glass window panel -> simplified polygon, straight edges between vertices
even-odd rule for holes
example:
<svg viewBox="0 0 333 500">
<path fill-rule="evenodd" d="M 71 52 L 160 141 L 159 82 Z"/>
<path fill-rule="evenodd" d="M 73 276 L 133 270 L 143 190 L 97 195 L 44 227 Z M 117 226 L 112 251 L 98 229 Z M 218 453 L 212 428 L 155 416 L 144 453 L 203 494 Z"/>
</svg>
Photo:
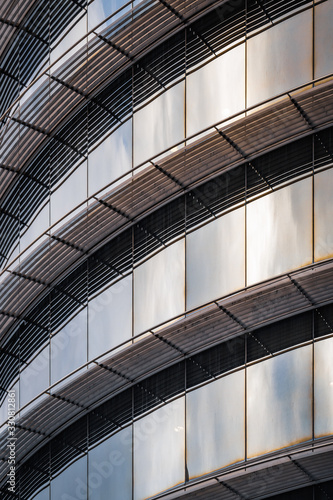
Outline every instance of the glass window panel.
<svg viewBox="0 0 333 500">
<path fill-rule="evenodd" d="M 134 500 L 142 500 L 174 486 L 177 484 L 184 482 L 185 456 L 185 415 L 184 402 L 185 398 L 181 398 L 155 411 L 149 415 L 134 423 Z"/>
<path fill-rule="evenodd" d="M 328 209 L 331 205 L 333 197 L 333 169 L 332 169 L 314 175 L 314 226 L 315 248 L 315 260 L 320 260 L 325 258 L 329 258 L 333 256 L 333 235 L 332 214 L 331 210 Z"/>
<path fill-rule="evenodd" d="M 88 174 L 89 196 L 102 189 L 111 182 L 131 169 L 132 151 L 132 120 L 128 121 L 107 138 L 99 147 L 89 154 L 88 165 Z"/>
<path fill-rule="evenodd" d="M 51 481 L 51 500 L 72 500 L 74 499 L 87 500 L 87 457 L 85 456 L 75 462 L 59 475 Z"/>
<path fill-rule="evenodd" d="M 49 384 L 49 345 L 46 346 L 29 364 L 20 374 L 20 407 L 22 407 L 43 391 L 48 388 Z"/>
<path fill-rule="evenodd" d="M 312 179 L 308 178 L 263 197 L 247 205 L 247 284 L 249 285 L 311 263 L 312 257 Z"/>
<path fill-rule="evenodd" d="M 306 346 L 264 361 L 248 368 L 247 383 L 247 445 L 248 457 L 255 456 L 311 439 L 312 429 L 312 346 Z"/>
<path fill-rule="evenodd" d="M 184 238 L 159 253 L 134 270 L 134 329 L 136 334 L 165 321 L 184 312 L 185 306 L 185 261 Z"/>
<path fill-rule="evenodd" d="M 20 239 L 20 252 L 23 252 L 27 247 L 29 245 L 48 229 L 49 225 L 49 203 L 47 203 L 31 223 L 27 230 L 25 232 Z M 32 248 L 36 248 L 34 244 Z"/>
<path fill-rule="evenodd" d="M 245 376 L 243 370 L 207 385 L 187 394 L 187 462 L 190 478 L 205 474 L 237 461 L 244 460 L 245 456 Z"/>
<path fill-rule="evenodd" d="M 315 6 L 315 78 L 327 75 L 333 72 L 333 32 L 332 28 L 333 22 L 333 3 L 331 0 Z"/>
<path fill-rule="evenodd" d="M 87 199 L 87 162 L 83 162 L 58 188 L 58 189 L 51 194 L 51 224 L 55 223 L 73 209 Z"/>
<path fill-rule="evenodd" d="M 64 37 L 60 42 L 56 41 L 57 45 L 51 49 L 50 58 L 50 63 L 52 64 L 68 50 L 76 44 L 77 44 L 74 48 L 67 53 L 57 64 L 52 67 L 52 71 L 53 71 L 67 60 L 81 47 L 86 43 L 86 38 L 79 44 L 76 43 L 87 34 L 87 16 L 86 14 L 81 17 L 80 21 L 73 21 L 76 23 L 73 27 Z"/>
<path fill-rule="evenodd" d="M 132 436 L 131 427 L 119 432 L 102 443 L 93 449 L 89 451 L 88 458 L 89 467 L 88 478 L 89 496 L 95 500 L 104 500 L 110 497 L 110 492 L 112 492 L 112 499 L 117 500 L 132 500 Z"/>
<path fill-rule="evenodd" d="M 20 252 L 19 249 L 19 243 L 18 241 L 16 247 L 14 244 L 8 253 L 7 255 L 8 259 L 7 263 L 8 262 L 13 262 L 18 256 Z"/>
<path fill-rule="evenodd" d="M 181 82 L 165 92 L 143 108 L 138 111 L 134 114 L 134 164 L 137 165 L 168 148 L 180 141 L 184 138 L 184 82 Z"/>
<path fill-rule="evenodd" d="M 120 8 L 128 2 L 128 0 L 95 0 L 88 5 L 88 31 L 92 30 L 95 27 Z M 108 22 L 104 23 L 97 29 L 100 31 L 113 22 L 125 12 L 131 8 L 129 4 L 128 8 L 123 10 L 115 16 L 112 17 Z"/>
<path fill-rule="evenodd" d="M 191 74 L 187 78 L 187 136 L 191 135 L 240 111 L 245 108 L 245 44 L 242 44 L 219 57 L 197 71 Z"/>
<path fill-rule="evenodd" d="M 333 338 L 329 338 L 316 343 L 315 342 L 314 349 L 314 417 L 315 437 L 319 437 L 333 433 L 333 362 Z"/>
<path fill-rule="evenodd" d="M 87 309 L 85 309 L 76 316 L 61 330 L 51 338 L 51 384 L 53 384 L 66 375 L 87 362 Z"/>
<path fill-rule="evenodd" d="M 130 276 L 118 282 L 89 302 L 88 309 L 89 341 L 89 360 L 129 339 L 132 333 L 132 277 Z"/>
<path fill-rule="evenodd" d="M 186 248 L 187 258 L 186 262 L 187 268 L 187 308 L 192 308 L 215 299 L 240 288 L 245 285 L 245 209 L 241 208 L 225 215 L 188 235 Z"/>
<path fill-rule="evenodd" d="M 312 79 L 312 10 L 307 10 L 259 34 L 248 40 L 247 72 L 247 106 L 250 106 L 307 82 Z"/>
</svg>

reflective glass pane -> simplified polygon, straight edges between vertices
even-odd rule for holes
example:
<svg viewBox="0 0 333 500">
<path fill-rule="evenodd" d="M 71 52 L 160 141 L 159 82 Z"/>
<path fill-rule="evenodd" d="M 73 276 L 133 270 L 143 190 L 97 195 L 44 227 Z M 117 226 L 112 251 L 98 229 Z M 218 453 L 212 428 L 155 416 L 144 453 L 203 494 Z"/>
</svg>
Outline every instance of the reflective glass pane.
<svg viewBox="0 0 333 500">
<path fill-rule="evenodd" d="M 187 268 L 187 308 L 193 308 L 245 286 L 245 209 L 241 208 L 225 215 L 188 235 L 186 249 L 187 258 L 186 262 Z"/>
<path fill-rule="evenodd" d="M 17 259 L 20 252 L 19 247 L 19 240 L 16 240 L 18 241 L 14 243 L 10 249 L 10 250 L 7 255 L 8 259 L 7 263 L 8 262 L 12 262 L 16 259 Z"/>
<path fill-rule="evenodd" d="M 49 204 L 47 204 L 39 213 L 32 222 L 25 233 L 21 236 L 20 241 L 20 252 L 24 251 L 27 247 L 29 245 L 48 229 L 49 225 Z"/>
<path fill-rule="evenodd" d="M 248 40 L 247 66 L 248 70 L 247 77 L 247 105 L 251 106 L 259 102 L 300 85 L 312 79 L 312 11 L 308 10 L 282 22 L 270 28 Z"/>
<path fill-rule="evenodd" d="M 315 253 L 315 260 L 320 260 L 325 258 L 329 258 L 333 256 L 333 236 L 332 213 L 327 207 L 330 207 L 333 199 L 333 169 L 332 169 L 314 175 L 314 219 Z"/>
<path fill-rule="evenodd" d="M 245 45 L 242 44 L 219 57 L 197 71 L 191 74 L 187 78 L 187 136 L 191 135 L 240 111 L 245 108 Z"/>
<path fill-rule="evenodd" d="M 88 165 L 88 174 L 89 196 L 100 190 L 117 178 L 131 169 L 132 151 L 132 122 L 130 119 L 100 144 L 99 147 L 89 154 Z"/>
<path fill-rule="evenodd" d="M 333 22 L 333 3 L 331 0 L 315 6 L 315 78 L 327 75 L 333 72 L 333 32 L 332 28 Z"/>
<path fill-rule="evenodd" d="M 331 338 L 315 343 L 314 348 L 314 410 L 315 408 L 314 419 L 315 437 L 319 437 L 333 433 L 333 362 L 333 339 Z"/>
<path fill-rule="evenodd" d="M 308 178 L 263 197 L 247 205 L 247 284 L 249 285 L 311 263 L 312 257 L 312 179 Z"/>
<path fill-rule="evenodd" d="M 183 312 L 185 308 L 185 262 L 184 239 L 174 244 L 162 251 L 134 270 L 134 328 L 136 334 L 174 317 Z"/>
<path fill-rule="evenodd" d="M 49 384 L 49 345 L 46 346 L 29 364 L 20 374 L 20 407 L 22 407 L 43 391 L 48 388 Z"/>
<path fill-rule="evenodd" d="M 134 500 L 142 500 L 156 494 L 184 481 L 185 457 L 185 418 L 184 397 L 155 411 L 149 415 L 134 423 Z"/>
<path fill-rule="evenodd" d="M 87 500 L 87 458 L 85 455 L 71 465 L 57 477 L 51 481 L 51 500 L 72 500 L 74 499 Z"/>
<path fill-rule="evenodd" d="M 58 44 L 58 38 L 54 45 L 57 45 L 51 49 L 50 58 L 51 65 L 69 49 L 75 45 L 79 40 L 87 34 L 87 15 L 80 15 L 81 19 L 77 21 L 77 20 L 74 21 L 75 23 L 73 27 L 62 39 Z M 57 64 L 52 67 L 53 72 L 55 68 L 62 64 L 73 55 L 78 48 L 83 46 L 86 41 L 86 39 L 79 44 L 67 53 Z"/>
<path fill-rule="evenodd" d="M 119 432 L 96 447 L 89 451 L 88 458 L 89 469 L 88 476 L 89 498 L 96 500 L 104 500 L 111 497 L 115 500 L 132 500 L 132 436 L 131 427 Z"/>
<path fill-rule="evenodd" d="M 128 0 L 95 0 L 88 5 L 88 31 L 92 30 L 95 27 L 120 8 L 128 2 Z M 106 27 L 107 25 L 112 23 L 116 19 L 124 13 L 124 10 L 117 15 L 112 17 L 108 22 L 103 24 L 98 30 L 99 31 Z"/>
<path fill-rule="evenodd" d="M 211 383 L 188 394 L 186 403 L 187 415 L 187 461 L 190 478 L 210 472 L 237 461 L 244 460 L 245 454 L 245 376 L 243 370 Z"/>
<path fill-rule="evenodd" d="M 165 92 L 139 111 L 134 114 L 134 164 L 137 165 L 168 148 L 180 141 L 184 138 L 184 82 L 181 82 Z"/>
<path fill-rule="evenodd" d="M 53 384 L 66 375 L 82 365 L 87 361 L 87 310 L 85 309 L 76 316 L 61 330 L 51 338 L 51 384 Z"/>
<path fill-rule="evenodd" d="M 129 339 L 132 334 L 132 278 L 131 276 L 120 281 L 89 302 L 88 309 L 89 341 L 89 359 L 93 358 Z"/>
<path fill-rule="evenodd" d="M 247 449 L 249 458 L 255 456 L 311 439 L 312 429 L 312 346 L 306 346 L 261 362 L 248 368 L 247 383 Z"/>
<path fill-rule="evenodd" d="M 60 185 L 56 191 L 51 194 L 51 223 L 53 224 L 82 202 L 87 199 L 87 163 L 84 162 Z"/>
</svg>

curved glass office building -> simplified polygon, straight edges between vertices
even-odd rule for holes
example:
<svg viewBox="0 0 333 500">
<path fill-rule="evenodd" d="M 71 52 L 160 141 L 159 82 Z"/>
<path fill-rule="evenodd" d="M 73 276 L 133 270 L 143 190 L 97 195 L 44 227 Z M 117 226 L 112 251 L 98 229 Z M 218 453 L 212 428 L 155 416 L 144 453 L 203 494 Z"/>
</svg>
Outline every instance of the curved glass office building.
<svg viewBox="0 0 333 500">
<path fill-rule="evenodd" d="M 325 500 L 333 496 L 333 1 L 281 0 L 93 0 L 4 0 L 0 7 L 0 145 L 0 268 L 0 484 L 1 500 L 141 500 L 148 499 L 221 500 L 253 499 Z"/>
</svg>

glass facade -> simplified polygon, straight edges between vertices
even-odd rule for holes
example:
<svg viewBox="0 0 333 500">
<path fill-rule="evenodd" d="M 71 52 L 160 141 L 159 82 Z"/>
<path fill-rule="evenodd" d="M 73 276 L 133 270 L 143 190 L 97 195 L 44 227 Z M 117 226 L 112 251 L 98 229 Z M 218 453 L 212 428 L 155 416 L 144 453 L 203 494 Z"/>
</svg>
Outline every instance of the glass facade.
<svg viewBox="0 0 333 500">
<path fill-rule="evenodd" d="M 315 428 L 315 437 L 332 434 L 332 421 L 331 417 L 332 411 L 332 365 L 331 361 L 332 357 L 332 339 L 327 339 L 323 341 L 315 344 L 314 355 L 315 377 L 314 394 Z"/>
<path fill-rule="evenodd" d="M 312 263 L 312 225 L 311 221 L 312 215 L 312 183 L 310 178 L 283 188 L 247 205 L 247 283 L 251 284 L 308 264 Z"/>
<path fill-rule="evenodd" d="M 219 498 L 215 485 L 249 499 L 255 489 L 262 498 L 276 498 L 311 481 L 311 498 L 316 498 L 316 485 L 330 479 L 326 464 L 332 439 L 333 234 L 332 229 L 333 159 L 332 38 L 333 0 L 270 2 L 196 0 L 193 4 L 144 1 L 62 1 L 55 7 L 50 0 L 23 1 L 18 5 L 0 5 L 1 68 L 0 175 L 0 498 L 51 500 L 88 499 L 144 500 L 150 498 Z M 9 489 L 11 449 L 6 446 L 10 424 L 15 415 L 15 492 Z M 303 480 L 281 469 L 298 462 Z M 279 474 L 291 478 L 285 488 Z"/>
<path fill-rule="evenodd" d="M 301 85 L 312 78 L 312 10 L 307 10 L 251 38 L 248 43 L 248 57 L 247 62 L 248 66 L 247 93 L 249 107 L 270 97 L 279 95 L 287 90 Z"/>
<path fill-rule="evenodd" d="M 245 109 L 245 43 L 225 53 L 189 75 L 186 81 L 187 85 L 187 135 L 190 136 Z"/>
<path fill-rule="evenodd" d="M 242 370 L 189 393 L 187 399 L 187 458 L 190 477 L 197 477 L 211 471 L 219 469 L 234 462 L 243 461 L 245 457 L 245 382 L 244 371 Z"/>
<path fill-rule="evenodd" d="M 225 295 L 235 290 L 243 288 L 245 284 L 245 208 L 240 208 L 220 218 L 189 234 L 186 241 L 187 259 L 187 307 L 190 309 Z"/>
<path fill-rule="evenodd" d="M 331 392 L 330 388 L 332 337 L 278 355 L 221 377 L 193 390 L 137 420 L 131 425 L 92 447 L 87 447 L 87 456 L 81 457 L 51 481 L 51 498 L 71 497 L 105 499 L 111 490 L 116 498 L 137 499 L 150 498 L 177 485 L 184 485 L 186 473 L 191 480 L 231 465 L 244 462 L 248 458 L 287 448 L 298 442 L 305 443 L 311 440 L 313 424 L 317 435 L 331 435 Z M 316 413 L 312 414 L 313 402 Z M 132 483 L 135 491 L 132 498 Z"/>
<path fill-rule="evenodd" d="M 248 399 L 247 416 L 248 444 L 248 456 L 254 456 L 295 443 L 311 439 L 311 414 L 312 400 L 311 381 L 312 377 L 311 372 L 312 359 L 311 346 L 307 346 L 263 362 L 248 369 L 247 388 Z"/>
</svg>

